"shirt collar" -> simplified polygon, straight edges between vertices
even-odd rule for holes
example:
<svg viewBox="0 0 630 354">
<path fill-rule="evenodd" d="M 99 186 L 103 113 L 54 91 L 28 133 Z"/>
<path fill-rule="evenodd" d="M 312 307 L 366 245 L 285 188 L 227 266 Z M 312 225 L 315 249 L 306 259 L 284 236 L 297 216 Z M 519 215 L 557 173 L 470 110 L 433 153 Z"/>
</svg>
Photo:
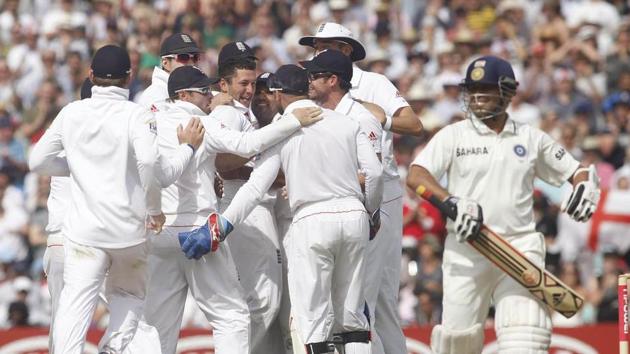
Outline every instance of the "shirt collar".
<svg viewBox="0 0 630 354">
<path fill-rule="evenodd" d="M 359 87 L 362 76 L 364 72 L 364 71 L 359 68 L 355 65 L 353 65 L 353 75 L 351 80 L 351 84 L 353 89 L 357 89 Z"/>
<path fill-rule="evenodd" d="M 154 70 L 152 76 L 152 83 L 157 83 L 159 82 L 165 84 L 163 85 L 168 85 L 168 83 L 169 73 L 159 67 L 154 67 Z"/>
<path fill-rule="evenodd" d="M 129 98 L 129 89 L 122 88 L 115 86 L 105 86 L 107 87 L 99 86 L 92 86 L 92 98 L 111 99 L 116 100 L 127 101 Z"/>
<path fill-rule="evenodd" d="M 186 101 L 178 100 L 174 100 L 174 104 L 176 107 L 181 109 L 192 115 L 206 116 L 207 114 L 194 104 Z"/>
<path fill-rule="evenodd" d="M 473 115 L 469 120 L 473 127 L 478 133 L 483 135 L 492 134 L 497 134 L 486 125 L 483 122 Z M 516 135 L 517 131 L 516 124 L 513 120 L 508 117 L 506 121 L 503 130 L 497 135 L 503 135 L 507 134 Z"/>
<path fill-rule="evenodd" d="M 294 109 L 306 107 L 318 107 L 315 102 L 309 99 L 301 99 L 291 103 L 285 108 L 284 112 L 285 116 L 288 112 L 292 112 Z"/>
<path fill-rule="evenodd" d="M 349 115 L 350 112 L 352 108 L 352 106 L 355 102 L 352 98 L 349 93 L 346 93 L 341 99 L 340 101 L 334 109 L 335 111 L 344 115 Z"/>
</svg>

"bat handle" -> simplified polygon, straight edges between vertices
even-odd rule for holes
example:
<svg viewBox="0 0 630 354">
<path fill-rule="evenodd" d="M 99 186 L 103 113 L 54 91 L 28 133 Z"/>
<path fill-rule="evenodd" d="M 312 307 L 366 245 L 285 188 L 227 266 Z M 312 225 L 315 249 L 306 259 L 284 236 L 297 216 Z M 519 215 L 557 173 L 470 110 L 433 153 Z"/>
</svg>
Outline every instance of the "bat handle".
<svg viewBox="0 0 630 354">
<path fill-rule="evenodd" d="M 441 212 L 449 218 L 455 220 L 457 216 L 456 209 L 449 205 L 451 203 L 446 203 L 441 200 L 437 197 L 431 192 L 423 185 L 419 185 L 416 190 L 416 194 L 428 201 L 433 205 L 438 208 Z"/>
</svg>

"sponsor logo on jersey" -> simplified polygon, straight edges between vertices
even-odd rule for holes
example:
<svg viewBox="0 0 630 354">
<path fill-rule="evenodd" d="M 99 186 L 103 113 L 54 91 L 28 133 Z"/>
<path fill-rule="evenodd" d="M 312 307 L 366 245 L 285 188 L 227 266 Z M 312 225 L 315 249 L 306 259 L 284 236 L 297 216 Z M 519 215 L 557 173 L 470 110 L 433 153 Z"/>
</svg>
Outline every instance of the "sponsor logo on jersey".
<svg viewBox="0 0 630 354">
<path fill-rule="evenodd" d="M 368 139 L 371 141 L 376 141 L 377 139 L 377 138 L 376 134 L 372 131 L 368 136 Z"/>
<path fill-rule="evenodd" d="M 486 155 L 489 153 L 487 147 L 457 147 L 456 150 L 456 157 L 472 155 Z"/>
<path fill-rule="evenodd" d="M 154 113 L 159 111 L 158 110 L 158 109 L 153 103 L 150 108 L 150 111 Z"/>
<path fill-rule="evenodd" d="M 150 132 L 157 135 L 157 125 L 155 120 L 152 120 L 148 122 L 148 124 Z"/>
<path fill-rule="evenodd" d="M 564 156 L 566 153 L 565 149 L 564 148 L 560 148 L 555 154 L 554 156 L 555 156 L 557 160 L 561 160 Z"/>
<path fill-rule="evenodd" d="M 524 157 L 525 156 L 527 152 L 526 148 L 522 145 L 520 144 L 516 144 L 513 149 L 515 154 L 520 157 Z"/>
</svg>

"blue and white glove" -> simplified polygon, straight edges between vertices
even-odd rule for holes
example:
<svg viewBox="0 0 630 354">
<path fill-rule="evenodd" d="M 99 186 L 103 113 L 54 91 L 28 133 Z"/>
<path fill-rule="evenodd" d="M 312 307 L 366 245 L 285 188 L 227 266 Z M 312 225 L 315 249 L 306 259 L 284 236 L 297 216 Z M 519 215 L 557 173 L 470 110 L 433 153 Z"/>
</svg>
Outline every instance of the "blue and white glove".
<svg viewBox="0 0 630 354">
<path fill-rule="evenodd" d="M 213 252 L 217 250 L 220 242 L 224 241 L 227 236 L 233 229 L 232 224 L 224 217 L 217 213 L 211 213 L 206 222 L 202 227 L 186 232 L 182 232 L 178 234 L 179 242 L 182 250 L 188 259 L 198 259 L 209 252 Z"/>
<path fill-rule="evenodd" d="M 567 213 L 570 217 L 579 222 L 585 222 L 589 220 L 593 214 L 599 202 L 601 192 L 600 191 L 599 180 L 594 165 L 590 165 L 588 169 L 584 168 L 580 168 L 575 172 L 574 176 L 582 172 L 588 172 L 589 176 L 587 180 L 579 183 L 574 187 L 573 191 L 568 198 L 564 200 L 561 206 L 561 210 Z"/>
<path fill-rule="evenodd" d="M 370 215 L 369 220 L 369 226 L 370 230 L 369 241 L 373 240 L 376 236 L 379 230 L 381 225 L 380 208 L 378 208 Z"/>
<path fill-rule="evenodd" d="M 454 220 L 455 235 L 458 242 L 462 243 L 468 240 L 475 238 L 478 234 L 483 222 L 483 214 L 481 206 L 478 203 L 471 199 L 459 198 L 451 196 L 444 202 L 450 207 L 456 211 L 456 217 Z"/>
</svg>

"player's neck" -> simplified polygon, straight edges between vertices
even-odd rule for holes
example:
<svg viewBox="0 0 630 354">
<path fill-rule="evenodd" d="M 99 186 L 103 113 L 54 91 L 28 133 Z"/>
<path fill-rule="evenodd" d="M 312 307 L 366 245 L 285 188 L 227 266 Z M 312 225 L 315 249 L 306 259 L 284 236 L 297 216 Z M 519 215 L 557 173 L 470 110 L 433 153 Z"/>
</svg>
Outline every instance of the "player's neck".
<svg viewBox="0 0 630 354">
<path fill-rule="evenodd" d="M 338 105 L 345 94 L 345 93 L 338 91 L 331 91 L 328 96 L 326 100 L 322 103 L 322 107 L 328 109 L 335 110 L 337 106 Z"/>
<path fill-rule="evenodd" d="M 504 112 L 500 114 L 491 118 L 484 119 L 482 122 L 489 128 L 498 134 L 502 132 L 506 123 L 508 117 L 507 113 Z"/>
</svg>

